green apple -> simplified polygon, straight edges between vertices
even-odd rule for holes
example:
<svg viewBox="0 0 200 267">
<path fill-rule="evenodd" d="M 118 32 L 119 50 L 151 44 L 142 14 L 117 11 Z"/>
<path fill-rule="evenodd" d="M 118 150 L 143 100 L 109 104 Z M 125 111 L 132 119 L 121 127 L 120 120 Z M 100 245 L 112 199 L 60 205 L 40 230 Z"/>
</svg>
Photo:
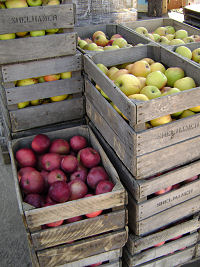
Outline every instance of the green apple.
<svg viewBox="0 0 200 267">
<path fill-rule="evenodd" d="M 163 93 L 162 92 L 162 96 L 171 95 L 175 93 L 177 93 L 181 92 L 181 90 L 177 88 L 171 88 L 171 89 Z"/>
<path fill-rule="evenodd" d="M 111 80 L 112 75 L 119 70 L 117 67 L 112 67 L 108 70 L 107 75 Z"/>
<path fill-rule="evenodd" d="M 28 106 L 30 102 L 28 101 L 24 102 L 22 102 L 18 103 L 18 109 L 20 109 L 24 108 Z"/>
<path fill-rule="evenodd" d="M 62 72 L 64 73 L 60 73 L 60 78 L 63 79 L 70 79 L 72 76 L 72 72 Z"/>
<path fill-rule="evenodd" d="M 153 32 L 160 35 L 161 36 L 165 36 L 167 33 L 167 29 L 164 27 L 159 27 Z"/>
<path fill-rule="evenodd" d="M 154 62 L 154 63 L 150 65 L 151 72 L 158 71 L 162 71 L 160 72 L 165 73 L 166 69 L 165 69 L 164 65 L 159 62 Z"/>
<path fill-rule="evenodd" d="M 100 92 L 104 98 L 105 98 L 109 101 L 111 101 L 109 97 L 105 94 L 103 90 L 100 90 Z"/>
<path fill-rule="evenodd" d="M 169 45 L 174 45 L 185 44 L 185 42 L 183 40 L 179 39 L 174 39 L 170 41 Z"/>
<path fill-rule="evenodd" d="M 103 73 L 107 75 L 108 71 L 108 69 L 104 64 L 98 63 L 97 66 Z"/>
<path fill-rule="evenodd" d="M 139 93 L 140 89 L 140 81 L 134 75 L 130 74 L 121 74 L 115 81 L 115 85 L 119 87 L 119 88 L 124 94 L 128 96 L 134 94 Z"/>
<path fill-rule="evenodd" d="M 5 9 L 7 7 L 5 7 L 4 3 L 0 2 L 0 9 Z"/>
<path fill-rule="evenodd" d="M 174 39 L 175 35 L 173 34 L 167 34 L 165 37 L 170 41 Z"/>
<path fill-rule="evenodd" d="M 38 100 L 34 100 L 30 101 L 31 105 L 36 106 L 36 105 L 40 105 L 42 101 L 40 99 Z"/>
<path fill-rule="evenodd" d="M 198 63 L 200 63 L 200 48 L 197 48 L 193 50 L 192 53 L 192 60 Z"/>
<path fill-rule="evenodd" d="M 153 34 L 149 33 L 148 33 L 144 35 L 146 36 L 144 37 L 146 37 L 151 40 L 154 41 L 155 41 Z"/>
<path fill-rule="evenodd" d="M 117 45 L 121 48 L 125 47 L 128 43 L 127 42 L 124 38 L 118 38 L 114 40 L 112 44 L 113 45 Z"/>
<path fill-rule="evenodd" d="M 151 85 L 155 86 L 159 89 L 160 89 L 166 85 L 167 81 L 167 77 L 160 71 L 154 71 L 147 75 L 146 80 L 146 85 Z"/>
<path fill-rule="evenodd" d="M 159 43 L 166 45 L 169 45 L 170 44 L 170 40 L 168 40 L 168 38 L 164 36 L 161 36 Z"/>
<path fill-rule="evenodd" d="M 141 34 L 147 34 L 148 32 L 148 30 L 144 27 L 138 27 L 134 30 L 138 33 Z"/>
<path fill-rule="evenodd" d="M 21 8 L 28 7 L 28 5 L 26 1 L 24 0 L 8 0 L 10 1 L 6 1 L 5 4 L 7 8 Z"/>
<path fill-rule="evenodd" d="M 161 37 L 159 34 L 154 33 L 152 34 L 154 38 L 154 40 L 155 42 L 159 42 Z"/>
<path fill-rule="evenodd" d="M 143 46 L 145 44 L 139 43 L 136 45 L 135 46 L 135 47 L 139 46 Z"/>
<path fill-rule="evenodd" d="M 151 86 L 151 85 L 149 86 L 145 86 L 140 92 L 140 93 L 145 95 L 149 98 L 147 99 L 152 99 L 157 98 L 161 96 L 161 91 L 155 86 Z"/>
<path fill-rule="evenodd" d="M 184 118 L 190 116 L 195 115 L 195 113 L 193 111 L 189 110 L 184 110 L 181 115 L 180 118 Z"/>
<path fill-rule="evenodd" d="M 117 45 L 114 45 L 110 46 L 105 46 L 104 48 L 105 52 L 107 50 L 115 50 L 121 48 Z"/>
<path fill-rule="evenodd" d="M 190 43 L 195 42 L 195 39 L 191 37 L 185 37 L 187 38 L 183 38 L 183 41 L 186 43 Z"/>
<path fill-rule="evenodd" d="M 45 30 L 40 30 L 36 31 L 30 31 L 30 36 L 33 37 L 38 37 L 46 35 L 45 34 Z"/>
<path fill-rule="evenodd" d="M 178 80 L 184 77 L 185 73 L 184 75 L 184 70 L 178 67 L 172 67 L 168 68 L 165 72 L 165 76 L 167 77 L 167 85 L 173 87 L 174 87 L 174 83 Z"/>
<path fill-rule="evenodd" d="M 0 34 L 0 40 L 4 40 L 15 39 L 16 36 L 15 33 L 10 33 L 8 34 Z"/>
<path fill-rule="evenodd" d="M 175 38 L 178 39 L 182 39 L 188 37 L 188 32 L 185 30 L 182 29 L 175 32 Z"/>
<path fill-rule="evenodd" d="M 174 34 L 175 32 L 175 28 L 172 26 L 165 26 L 166 30 L 167 30 L 167 34 Z"/>
<path fill-rule="evenodd" d="M 192 53 L 190 49 L 188 47 L 184 46 L 180 46 L 176 48 L 175 52 L 182 56 L 187 58 L 190 59 L 192 58 Z"/>
<path fill-rule="evenodd" d="M 135 63 L 131 64 L 131 67 L 129 69 L 129 73 L 130 73 L 136 76 L 141 77 L 147 77 L 147 76 L 151 71 L 150 66 L 146 61 L 142 60 L 140 61 L 136 61 Z"/>
<path fill-rule="evenodd" d="M 93 43 L 91 43 L 86 45 L 82 48 L 85 50 L 87 50 L 94 51 L 95 49 L 99 49 L 98 48 L 97 44 Z"/>
<path fill-rule="evenodd" d="M 28 5 L 31 6 L 38 6 L 42 5 L 42 0 L 27 0 Z"/>
<path fill-rule="evenodd" d="M 47 82 L 44 80 L 44 77 L 39 77 L 38 80 L 39 83 Z"/>
<path fill-rule="evenodd" d="M 183 78 L 178 80 L 174 83 L 174 87 L 178 88 L 179 89 L 182 91 L 194 88 L 196 87 L 195 80 L 194 82 L 193 78 L 189 77 L 185 77 Z"/>
<path fill-rule="evenodd" d="M 26 86 L 38 83 L 37 79 L 33 78 L 26 78 L 28 79 L 18 80 L 16 85 L 17 87 L 22 86 Z"/>
<path fill-rule="evenodd" d="M 47 34 L 48 33 L 52 33 L 53 34 L 58 32 L 59 31 L 58 27 L 57 29 L 47 29 L 45 30 Z"/>
<path fill-rule="evenodd" d="M 180 116 L 183 112 L 183 109 L 182 111 L 176 112 L 170 115 L 173 117 L 175 117 L 175 118 Z"/>
<path fill-rule="evenodd" d="M 85 40 L 80 40 L 78 41 L 78 45 L 82 50 L 84 46 L 88 44 L 87 43 Z"/>
</svg>

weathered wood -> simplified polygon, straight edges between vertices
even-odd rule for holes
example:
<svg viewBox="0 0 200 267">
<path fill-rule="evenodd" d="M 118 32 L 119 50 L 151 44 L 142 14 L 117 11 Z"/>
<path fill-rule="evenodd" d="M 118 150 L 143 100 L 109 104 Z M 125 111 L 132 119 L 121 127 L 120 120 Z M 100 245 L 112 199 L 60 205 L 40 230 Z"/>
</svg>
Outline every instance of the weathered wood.
<svg viewBox="0 0 200 267">
<path fill-rule="evenodd" d="M 62 4 L 60 5 L 50 6 L 46 6 L 28 7 L 17 9 L 11 9 L 0 10 L 0 26 L 1 24 L 0 34 L 30 31 L 50 29 L 53 28 L 73 28 L 74 24 L 74 15 L 73 4 Z"/>
<path fill-rule="evenodd" d="M 196 257 L 200 257 L 200 243 L 198 243 L 196 247 Z"/>
<path fill-rule="evenodd" d="M 86 240 L 79 241 L 71 244 L 63 245 L 54 248 L 46 249 L 37 253 L 38 258 L 41 266 L 52 266 L 59 265 L 87 257 L 97 254 L 116 249 L 121 248 L 125 245 L 127 238 L 127 234 L 125 230 L 121 230 L 115 232 L 102 235 L 97 237 L 89 238 Z"/>
</svg>

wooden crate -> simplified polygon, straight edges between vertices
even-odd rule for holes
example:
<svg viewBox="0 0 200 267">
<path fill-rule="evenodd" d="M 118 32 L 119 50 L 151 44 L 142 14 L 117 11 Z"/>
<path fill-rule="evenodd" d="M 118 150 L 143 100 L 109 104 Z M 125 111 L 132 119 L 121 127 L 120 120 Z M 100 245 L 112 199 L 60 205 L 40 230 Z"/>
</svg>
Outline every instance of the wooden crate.
<svg viewBox="0 0 200 267">
<path fill-rule="evenodd" d="M 82 27 L 75 27 L 75 30 L 80 38 L 82 39 L 87 38 L 92 38 L 93 33 L 97 31 L 103 31 L 109 39 L 115 34 L 119 34 L 123 36 L 122 37 L 126 39 L 129 44 L 135 45 L 139 43 L 146 44 L 150 43 L 150 40 L 148 40 L 140 35 L 136 33 L 134 33 L 130 30 L 119 25 L 115 24 L 103 24 L 101 25 L 93 25 Z M 89 54 L 93 53 L 97 53 L 97 52 L 86 50 L 84 50 L 79 47 L 78 47 L 81 52 L 84 53 L 89 53 Z"/>
<path fill-rule="evenodd" d="M 63 251 L 63 258 L 67 258 L 68 263 L 79 259 L 122 247 L 126 241 L 126 232 L 125 228 L 127 223 L 127 216 L 125 207 L 127 203 L 127 195 L 114 168 L 89 127 L 87 126 L 78 126 L 70 128 L 46 133 L 51 139 L 60 138 L 69 139 L 75 134 L 83 136 L 87 138 L 91 146 L 95 148 L 101 155 L 102 163 L 108 173 L 110 178 L 115 185 L 112 191 L 108 193 L 63 203 L 47 207 L 36 209 L 29 205 L 23 202 L 17 176 L 17 168 L 14 156 L 16 150 L 22 147 L 27 147 L 30 143 L 34 136 L 25 137 L 9 142 L 9 149 L 18 202 L 19 207 L 26 229 L 31 235 L 32 244 L 35 251 L 38 251 L 38 257 L 41 257 L 41 261 L 46 259 L 49 254 L 49 262 L 54 260 L 55 255 L 56 263 L 60 260 L 59 264 L 65 264 L 60 261 L 66 261 L 59 255 Z M 86 214 L 100 209 L 109 211 L 97 217 L 59 226 L 59 227 L 48 229 L 41 229 L 41 225 Z M 85 241 L 78 241 L 77 249 L 80 249 L 79 253 L 75 253 L 72 242 L 72 250 L 70 254 L 69 250 L 70 244 L 65 243 L 88 238 L 99 234 L 98 241 L 99 245 L 95 245 L 92 251 L 85 247 Z M 86 256 L 82 253 L 84 249 L 79 247 L 84 244 Z M 117 242 L 109 242 L 110 236 Z M 101 237 L 101 233 L 106 233 L 105 238 Z M 105 248 L 100 239 L 105 241 Z M 58 248 L 60 253 L 54 255 Z M 114 246 L 120 242 L 120 247 Z M 94 236 L 91 240 L 96 240 Z M 87 243 L 90 244 L 90 238 Z"/>
<path fill-rule="evenodd" d="M 184 22 L 189 24 L 195 27 L 200 28 L 200 12 L 199 5 L 197 4 L 193 4 L 195 5 L 190 5 L 186 6 L 183 8 L 184 18 Z"/>
<path fill-rule="evenodd" d="M 90 57 L 84 54 L 84 67 L 90 81 L 94 81 L 108 96 L 113 102 L 129 120 L 129 124 L 123 119 L 90 83 L 86 81 L 87 114 L 94 123 L 95 121 L 96 126 L 102 133 L 108 143 L 113 147 L 117 154 L 126 166 L 137 179 L 141 179 L 186 163 L 192 160 L 199 158 L 199 153 L 197 148 L 199 141 L 199 114 L 157 127 L 146 129 L 145 122 L 149 121 L 156 118 L 182 110 L 199 105 L 199 87 L 176 94 L 155 99 L 148 101 L 137 101 L 128 99 L 125 95 L 96 65 L 96 63 L 102 63 L 107 66 L 111 66 L 138 60 L 145 57 L 150 57 L 157 61 L 161 62 L 168 67 L 175 66 L 183 68 L 187 76 L 193 77 L 197 84 L 200 84 L 199 74 L 199 67 L 190 64 L 186 61 L 167 50 L 161 47 L 149 46 L 143 46 L 131 48 L 120 52 L 107 53 L 107 51 L 100 55 L 97 54 Z"/>
<path fill-rule="evenodd" d="M 83 79 L 81 72 L 82 68 L 82 56 L 80 52 L 77 52 L 75 56 L 57 57 L 57 58 L 34 61 L 4 65 L 1 66 L 2 79 L 1 93 L 1 97 L 3 113 L 8 134 L 46 125 L 82 118 L 84 115 L 84 100 L 82 94 L 84 86 Z M 29 78 L 43 76 L 50 74 L 62 73 L 63 72 L 72 71 L 72 79 L 66 79 L 49 82 L 39 83 L 27 86 L 15 87 L 14 81 Z M 30 106 L 19 110 L 16 103 L 37 99 L 41 99 L 64 94 L 73 94 L 73 99 L 67 100 L 35 106 Z"/>
<path fill-rule="evenodd" d="M 45 6 L 29 7 L 17 9 L 14 8 L 10 9 L 0 9 L 0 34 L 12 33 L 30 31 L 51 29 L 58 28 L 63 28 L 64 32 L 65 33 L 42 36 L 37 38 L 35 37 L 20 38 L 0 41 L 0 52 L 1 64 L 17 62 L 54 57 L 57 56 L 72 55 L 76 53 L 76 49 L 77 37 L 75 32 L 73 32 L 75 16 L 75 7 L 70 0 L 63 0 L 62 4 L 53 6 Z"/>
<path fill-rule="evenodd" d="M 133 22 L 123 23 L 122 22 L 123 26 L 127 27 L 135 32 L 135 29 L 138 27 L 144 27 L 149 31 L 147 32 L 152 32 L 158 28 L 158 27 L 167 26 L 172 26 L 174 27 L 176 31 L 182 29 L 186 30 L 188 33 L 188 35 L 198 35 L 200 34 L 200 30 L 185 23 L 180 22 L 176 20 L 174 20 L 170 18 L 158 18 L 156 19 L 152 19 L 135 21 Z M 144 35 L 142 35 L 142 36 L 147 39 Z M 160 43 L 159 45 L 161 45 Z M 167 47 L 169 47 L 168 45 Z"/>
</svg>

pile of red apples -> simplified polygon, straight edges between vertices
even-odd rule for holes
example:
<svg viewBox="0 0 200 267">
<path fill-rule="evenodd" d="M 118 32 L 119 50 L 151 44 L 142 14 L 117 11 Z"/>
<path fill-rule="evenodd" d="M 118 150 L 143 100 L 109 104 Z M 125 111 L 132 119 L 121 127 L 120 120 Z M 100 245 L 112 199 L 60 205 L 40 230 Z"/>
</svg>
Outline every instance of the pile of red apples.
<svg viewBox="0 0 200 267">
<path fill-rule="evenodd" d="M 85 137 L 78 135 L 74 136 L 68 140 L 60 139 L 54 139 L 52 142 L 46 134 L 37 134 L 31 142 L 31 148 L 27 147 L 17 150 L 15 156 L 17 163 L 19 167 L 18 172 L 18 178 L 24 201 L 25 202 L 37 208 L 53 205 L 96 195 L 106 193 L 112 191 L 114 184 L 110 181 L 107 173 L 101 163 L 101 158 L 99 152 L 89 146 L 88 142 Z M 83 216 L 79 216 L 65 220 L 68 223 L 81 220 L 85 218 L 90 218 L 95 217 L 101 214 L 103 210 L 99 210 Z M 44 226 L 46 227 L 54 227 L 63 224 L 63 220 L 56 222 L 50 223 Z"/>
</svg>

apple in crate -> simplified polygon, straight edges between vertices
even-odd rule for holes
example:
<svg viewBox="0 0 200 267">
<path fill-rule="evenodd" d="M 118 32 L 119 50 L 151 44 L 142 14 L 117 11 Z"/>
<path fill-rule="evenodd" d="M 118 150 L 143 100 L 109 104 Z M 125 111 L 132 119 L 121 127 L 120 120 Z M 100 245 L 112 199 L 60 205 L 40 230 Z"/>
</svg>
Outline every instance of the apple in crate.
<svg viewBox="0 0 200 267">
<path fill-rule="evenodd" d="M 50 145 L 50 140 L 48 136 L 44 134 L 39 134 L 37 135 L 36 135 L 32 141 L 31 146 L 32 148 L 35 152 L 40 154 L 46 152 L 48 149 Z"/>
<path fill-rule="evenodd" d="M 35 208 L 39 208 L 43 206 L 44 200 L 43 198 L 40 194 L 33 193 L 26 195 L 26 196 L 24 200 L 24 202 L 25 202 L 35 207 Z"/>
<path fill-rule="evenodd" d="M 27 172 L 22 175 L 20 182 L 20 186 L 23 192 L 28 193 L 26 194 L 33 193 L 42 193 L 44 189 L 44 184 L 45 186 L 44 180 L 41 174 L 41 173 L 36 170 L 32 170 L 32 171 Z"/>
<path fill-rule="evenodd" d="M 49 152 L 53 153 L 64 154 L 66 155 L 69 154 L 70 148 L 69 142 L 63 139 L 56 139 L 54 140 L 53 140 L 50 147 Z"/>
<path fill-rule="evenodd" d="M 21 168 L 18 172 L 18 177 L 19 183 L 23 174 L 24 175 L 27 171 L 28 172 L 35 170 L 35 168 L 31 167 L 25 167 Z"/>
<path fill-rule="evenodd" d="M 22 148 L 17 151 L 15 156 L 18 163 L 21 167 L 34 167 L 36 164 L 36 157 L 32 149 L 26 148 Z"/>
<path fill-rule="evenodd" d="M 41 159 L 42 168 L 47 171 L 51 171 L 55 169 L 59 169 L 61 164 L 61 158 L 59 154 L 53 153 L 47 153 L 43 155 Z"/>
<path fill-rule="evenodd" d="M 73 180 L 68 183 L 70 191 L 70 199 L 68 200 L 74 200 L 82 198 L 87 194 L 88 190 L 87 185 L 81 180 L 77 178 L 78 179 Z"/>
<path fill-rule="evenodd" d="M 76 135 L 78 136 L 73 136 L 70 140 L 70 146 L 72 150 L 77 152 L 78 151 L 86 147 L 87 147 L 87 141 L 85 137 L 81 136 Z"/>
<path fill-rule="evenodd" d="M 90 267 L 94 267 L 102 265 L 102 262 L 97 262 L 99 263 L 91 264 Z"/>
<path fill-rule="evenodd" d="M 159 243 L 155 245 L 154 246 L 154 247 L 158 247 L 163 245 L 164 243 L 165 245 L 165 241 Z"/>
<path fill-rule="evenodd" d="M 198 179 L 199 176 L 197 175 L 195 176 L 194 176 L 184 181 L 185 184 L 189 183 L 197 179 Z"/>
<path fill-rule="evenodd" d="M 78 161 L 76 157 L 72 155 L 68 155 L 64 157 L 63 158 L 61 162 L 61 166 L 62 170 L 63 170 L 68 173 L 72 173 L 76 171 L 78 167 Z"/>
<path fill-rule="evenodd" d="M 100 210 L 86 214 L 84 215 L 88 218 L 92 218 L 96 217 L 102 213 L 103 211 L 104 210 Z M 90 197 L 95 195 L 92 194 L 89 194 L 85 195 L 85 197 Z"/>
<path fill-rule="evenodd" d="M 64 220 L 60 220 L 58 221 L 46 224 L 45 225 L 45 226 L 50 227 L 55 227 L 59 226 L 63 224 Z M 43 206 L 45 207 L 50 206 L 55 204 L 47 203 Z"/>
<path fill-rule="evenodd" d="M 68 222 L 66 223 L 71 223 L 79 221 L 83 219 L 83 217 L 81 216 L 75 216 L 77 217 L 70 218 L 66 220 Z"/>
<path fill-rule="evenodd" d="M 87 184 L 88 184 L 90 188 L 95 189 L 98 183 L 103 180 L 109 180 L 109 177 L 107 173 L 103 167 L 99 166 L 91 168 L 87 176 Z"/>
<path fill-rule="evenodd" d="M 101 181 L 97 184 L 95 192 L 96 195 L 101 194 L 107 193 L 112 191 L 112 190 L 114 186 L 114 184 L 110 181 L 105 180 Z"/>
<path fill-rule="evenodd" d="M 70 181 L 77 179 L 77 178 L 83 181 L 84 183 L 86 181 L 87 175 L 87 170 L 81 169 L 83 170 L 78 170 L 71 174 L 70 177 Z"/>
<path fill-rule="evenodd" d="M 63 171 L 59 169 L 56 169 L 52 171 L 48 174 L 48 184 L 50 185 L 57 181 L 65 181 L 65 182 L 67 181 L 67 177 Z"/>
<path fill-rule="evenodd" d="M 70 196 L 70 191 L 69 186 L 66 182 L 62 181 L 58 181 L 56 182 L 55 182 L 50 186 L 48 194 L 51 199 L 56 202 L 62 203 L 68 201 Z"/>
<path fill-rule="evenodd" d="M 100 163 L 101 159 L 99 153 L 94 149 L 90 147 L 86 147 L 88 148 L 85 148 L 81 150 L 80 151 L 80 160 L 83 165 L 87 168 L 91 168 L 96 166 Z"/>
</svg>

